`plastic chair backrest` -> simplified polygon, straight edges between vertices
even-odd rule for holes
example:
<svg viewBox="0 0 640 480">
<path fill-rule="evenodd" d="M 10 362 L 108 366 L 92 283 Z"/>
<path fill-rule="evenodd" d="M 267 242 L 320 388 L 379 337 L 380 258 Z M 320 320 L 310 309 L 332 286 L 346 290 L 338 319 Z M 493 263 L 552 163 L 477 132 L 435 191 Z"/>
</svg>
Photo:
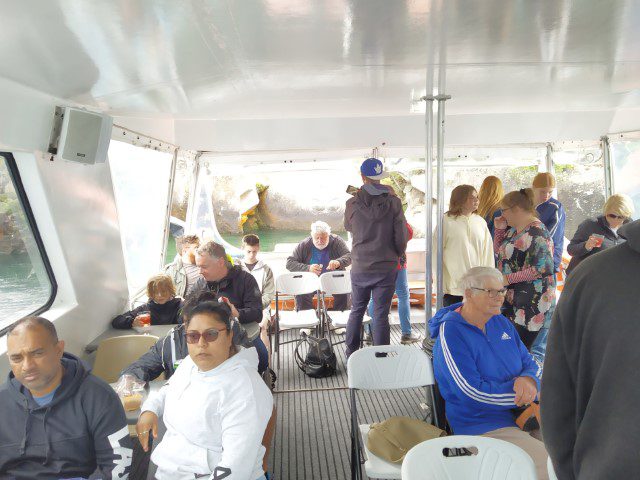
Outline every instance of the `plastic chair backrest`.
<svg viewBox="0 0 640 480">
<path fill-rule="evenodd" d="M 401 469 L 401 479 L 406 480 L 452 480 L 456 479 L 475 480 L 537 480 L 534 462 L 524 450 L 514 444 L 501 440 L 486 437 L 474 436 L 455 435 L 421 442 L 410 450 L 403 461 Z M 446 448 L 466 448 L 477 452 L 477 454 L 465 456 L 446 457 L 442 451 Z"/>
<path fill-rule="evenodd" d="M 276 289 L 279 294 L 298 295 L 313 293 L 319 290 L 320 286 L 318 276 L 310 272 L 291 272 L 287 273 L 283 273 L 276 278 Z"/>
<path fill-rule="evenodd" d="M 121 371 L 126 367 L 145 353 L 158 341 L 158 337 L 151 335 L 124 335 L 103 340 L 99 345 L 96 352 L 96 357 L 92 373 L 107 382 L 112 383 L 118 380 Z"/>
<path fill-rule="evenodd" d="M 326 272 L 320 275 L 321 290 L 327 294 L 331 295 L 342 294 L 346 294 L 351 292 L 351 285 L 350 272 L 342 270 L 343 271 L 336 271 Z"/>
<path fill-rule="evenodd" d="M 554 470 L 554 468 L 550 457 L 548 457 L 547 464 L 547 470 L 549 478 L 549 480 L 558 480 Z"/>
<path fill-rule="evenodd" d="M 410 388 L 435 384 L 431 361 L 423 351 L 412 346 L 401 345 L 370 346 L 357 350 L 349 357 L 347 367 L 349 388 L 368 390 L 382 390 Z"/>
</svg>

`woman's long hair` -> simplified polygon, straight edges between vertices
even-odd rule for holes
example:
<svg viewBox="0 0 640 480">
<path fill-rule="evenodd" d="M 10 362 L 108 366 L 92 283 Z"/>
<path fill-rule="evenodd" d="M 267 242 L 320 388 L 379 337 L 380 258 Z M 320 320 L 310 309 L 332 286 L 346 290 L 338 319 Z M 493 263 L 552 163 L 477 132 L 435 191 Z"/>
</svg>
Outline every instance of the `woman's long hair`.
<svg viewBox="0 0 640 480">
<path fill-rule="evenodd" d="M 476 191 L 475 187 L 468 185 L 462 184 L 464 185 L 459 185 L 454 188 L 451 194 L 449 206 L 449 209 L 446 213 L 448 216 L 455 217 L 462 215 L 463 206 L 466 202 L 471 194 Z"/>
<path fill-rule="evenodd" d="M 492 219 L 496 211 L 500 209 L 500 203 L 505 194 L 501 180 L 495 176 L 488 176 L 483 181 L 478 194 L 479 200 L 478 214 L 486 219 Z"/>
</svg>

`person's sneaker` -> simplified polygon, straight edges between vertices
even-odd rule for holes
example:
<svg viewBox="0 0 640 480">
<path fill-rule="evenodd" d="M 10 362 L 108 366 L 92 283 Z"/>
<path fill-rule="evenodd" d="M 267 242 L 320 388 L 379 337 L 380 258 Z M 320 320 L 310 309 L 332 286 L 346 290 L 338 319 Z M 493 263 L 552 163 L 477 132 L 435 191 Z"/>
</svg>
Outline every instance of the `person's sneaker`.
<svg viewBox="0 0 640 480">
<path fill-rule="evenodd" d="M 372 342 L 372 337 L 370 333 L 365 333 L 363 339 L 363 343 L 367 345 L 372 345 L 373 341 Z"/>
<path fill-rule="evenodd" d="M 346 328 L 336 328 L 334 331 L 335 334 L 338 335 L 344 335 L 346 332 Z"/>
<path fill-rule="evenodd" d="M 414 343 L 419 341 L 423 338 L 422 337 L 419 333 L 413 332 L 409 333 L 411 334 L 403 334 L 401 337 L 401 344 L 407 344 Z"/>
<path fill-rule="evenodd" d="M 308 329 L 304 328 L 305 329 L 300 329 L 300 335 L 302 336 L 303 334 L 307 336 L 310 336 L 312 332 L 312 329 Z"/>
</svg>

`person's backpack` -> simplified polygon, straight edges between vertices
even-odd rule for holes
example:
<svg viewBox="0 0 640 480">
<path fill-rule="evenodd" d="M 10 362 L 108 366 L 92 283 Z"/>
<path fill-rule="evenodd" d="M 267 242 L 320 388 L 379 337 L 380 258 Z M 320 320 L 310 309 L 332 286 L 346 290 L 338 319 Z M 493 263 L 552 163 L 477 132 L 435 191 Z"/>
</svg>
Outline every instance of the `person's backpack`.
<svg viewBox="0 0 640 480">
<path fill-rule="evenodd" d="M 303 333 L 301 339 L 298 343 L 295 349 L 294 356 L 296 363 L 303 372 L 310 377 L 319 378 L 330 376 L 334 374 L 337 370 L 337 359 L 331 344 L 328 339 L 309 336 Z M 307 344 L 308 350 L 304 360 L 300 353 L 300 349 L 303 344 Z"/>
</svg>

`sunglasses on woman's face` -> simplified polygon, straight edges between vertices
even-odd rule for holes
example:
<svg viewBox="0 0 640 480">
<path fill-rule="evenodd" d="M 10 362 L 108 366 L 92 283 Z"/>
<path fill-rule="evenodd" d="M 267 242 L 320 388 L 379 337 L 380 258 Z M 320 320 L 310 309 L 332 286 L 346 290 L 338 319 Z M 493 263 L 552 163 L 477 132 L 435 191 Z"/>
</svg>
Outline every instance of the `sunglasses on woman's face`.
<svg viewBox="0 0 640 480">
<path fill-rule="evenodd" d="M 199 343 L 201 337 L 203 337 L 206 343 L 211 343 L 216 341 L 219 334 L 219 330 L 215 329 L 209 329 L 201 333 L 197 331 L 187 331 L 185 335 L 186 336 L 186 340 L 188 344 L 195 344 Z"/>
<path fill-rule="evenodd" d="M 623 220 L 627 217 L 618 215 L 612 214 L 607 214 L 606 217 L 613 219 Z"/>
</svg>

